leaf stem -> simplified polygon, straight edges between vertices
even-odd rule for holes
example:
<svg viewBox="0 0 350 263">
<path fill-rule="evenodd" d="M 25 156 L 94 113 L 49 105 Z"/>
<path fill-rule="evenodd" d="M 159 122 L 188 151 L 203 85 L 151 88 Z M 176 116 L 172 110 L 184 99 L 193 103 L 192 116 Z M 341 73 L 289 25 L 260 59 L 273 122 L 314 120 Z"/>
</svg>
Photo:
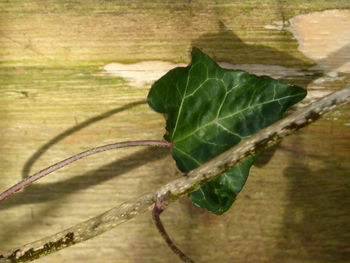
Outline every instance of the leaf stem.
<svg viewBox="0 0 350 263">
<path fill-rule="evenodd" d="M 166 243 L 169 247 L 183 262 L 189 263 L 193 263 L 195 262 L 188 257 L 188 256 L 177 247 L 167 233 L 162 222 L 160 218 L 160 215 L 165 209 L 164 201 L 163 203 L 160 199 L 157 199 L 155 203 L 154 207 L 152 211 L 152 216 L 156 226 L 163 239 L 164 239 Z"/>
<path fill-rule="evenodd" d="M 128 141 L 115 143 L 101 146 L 94 148 L 88 150 L 72 156 L 59 162 L 52 165 L 38 172 L 33 175 L 26 178 L 21 181 L 0 194 L 0 202 L 7 198 L 11 195 L 32 183 L 37 180 L 65 166 L 78 160 L 83 158 L 100 152 L 118 148 L 130 147 L 141 146 L 148 146 L 167 147 L 171 147 L 171 143 L 167 141 L 149 140 L 140 140 L 136 141 Z"/>
</svg>

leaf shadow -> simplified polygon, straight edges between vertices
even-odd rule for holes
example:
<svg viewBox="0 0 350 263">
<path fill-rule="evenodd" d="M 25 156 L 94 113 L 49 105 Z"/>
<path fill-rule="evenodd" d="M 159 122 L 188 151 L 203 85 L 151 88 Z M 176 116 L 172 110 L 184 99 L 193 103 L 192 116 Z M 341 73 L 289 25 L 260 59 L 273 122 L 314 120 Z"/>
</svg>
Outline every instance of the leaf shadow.
<svg viewBox="0 0 350 263">
<path fill-rule="evenodd" d="M 307 69 L 316 64 L 312 63 L 309 63 L 299 59 L 289 54 L 268 46 L 256 44 L 247 44 L 240 38 L 231 29 L 227 28 L 223 22 L 219 20 L 218 25 L 218 31 L 214 33 L 207 33 L 203 34 L 198 38 L 192 41 L 192 45 L 199 48 L 218 62 L 228 62 L 234 64 L 252 64 L 275 65 L 279 65 L 289 67 L 294 67 L 300 69 Z"/>
</svg>

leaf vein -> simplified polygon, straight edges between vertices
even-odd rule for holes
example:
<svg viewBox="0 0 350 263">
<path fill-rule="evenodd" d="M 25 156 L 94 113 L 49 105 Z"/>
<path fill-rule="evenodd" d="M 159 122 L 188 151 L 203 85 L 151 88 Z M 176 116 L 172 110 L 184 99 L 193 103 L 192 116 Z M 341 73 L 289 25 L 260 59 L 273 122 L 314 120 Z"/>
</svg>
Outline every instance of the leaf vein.
<svg viewBox="0 0 350 263">
<path fill-rule="evenodd" d="M 181 102 L 178 113 L 175 124 L 171 139 L 173 139 L 174 136 L 176 132 L 178 124 L 182 110 L 184 101 L 186 100 L 182 99 L 181 98 Z M 192 70 L 193 67 L 191 67 L 188 72 L 187 77 L 185 89 L 183 96 L 186 96 L 186 94 L 188 86 L 190 74 Z"/>
<path fill-rule="evenodd" d="M 192 156 L 187 153 L 183 151 L 179 148 L 175 146 L 173 146 L 173 148 L 180 152 L 184 155 L 189 158 L 195 162 L 196 162 L 197 165 L 201 165 L 201 162 L 200 162 Z"/>
<path fill-rule="evenodd" d="M 191 136 L 200 130 L 214 124 L 218 124 L 217 123 L 218 120 L 222 120 L 233 117 L 234 116 L 240 114 L 245 111 L 261 106 L 277 101 L 279 104 L 279 100 L 295 97 L 300 96 L 300 94 L 296 94 L 296 95 L 287 96 L 279 99 L 272 100 L 258 104 L 252 105 L 240 110 L 233 113 L 220 118 L 215 119 L 199 127 L 195 130 L 181 138 L 180 138 L 173 142 L 179 142 L 184 140 Z"/>
</svg>

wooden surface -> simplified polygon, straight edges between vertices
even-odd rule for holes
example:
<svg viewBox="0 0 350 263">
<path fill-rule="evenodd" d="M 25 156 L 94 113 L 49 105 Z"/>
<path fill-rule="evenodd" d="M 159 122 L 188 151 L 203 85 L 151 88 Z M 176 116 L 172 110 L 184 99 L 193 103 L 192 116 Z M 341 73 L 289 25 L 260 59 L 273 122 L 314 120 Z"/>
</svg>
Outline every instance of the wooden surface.
<svg viewBox="0 0 350 263">
<path fill-rule="evenodd" d="M 228 67 L 243 68 L 252 72 L 271 75 L 308 88 L 310 95 L 308 101 L 350 84 L 350 33 L 346 24 L 350 5 L 349 1 L 208 1 L 71 1 L 53 0 L 49 1 L 1 0 L 0 5 L 0 82 L 0 165 L 1 171 L 0 190 L 5 189 L 22 178 L 68 156 L 92 147 L 118 141 L 142 139 L 161 139 L 164 132 L 164 118 L 150 110 L 145 102 L 151 80 L 176 63 L 188 63 L 190 46 L 198 46 Z M 284 141 L 276 148 L 265 153 L 252 170 L 246 186 L 231 210 L 223 216 L 216 216 L 194 207 L 185 199 L 172 206 L 162 216 L 167 229 L 178 245 L 186 251 L 196 262 L 305 262 L 309 263 L 350 262 L 350 157 L 350 105 L 345 105 L 316 123 Z M 174 162 L 167 150 L 135 148 L 108 152 L 81 161 L 51 175 L 0 204 L 0 251 L 32 241 L 65 228 L 139 195 L 178 176 Z M 144 214 L 97 238 L 41 259 L 37 262 L 178 262 L 176 258 L 166 246 L 153 225 L 150 214 Z M 126 66 L 120 63 L 137 63 Z"/>
</svg>

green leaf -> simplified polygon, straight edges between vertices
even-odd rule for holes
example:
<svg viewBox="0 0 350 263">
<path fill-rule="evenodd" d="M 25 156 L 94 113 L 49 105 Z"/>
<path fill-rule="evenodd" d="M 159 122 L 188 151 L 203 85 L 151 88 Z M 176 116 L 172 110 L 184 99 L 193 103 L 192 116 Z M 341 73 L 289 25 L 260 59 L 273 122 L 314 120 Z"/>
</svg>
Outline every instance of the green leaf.
<svg viewBox="0 0 350 263">
<path fill-rule="evenodd" d="M 188 172 L 237 144 L 246 138 L 256 133 L 261 129 L 280 119 L 287 108 L 303 99 L 306 95 L 306 91 L 300 87 L 290 86 L 266 76 L 259 77 L 240 70 L 230 70 L 221 68 L 209 57 L 198 49 L 194 48 L 192 52 L 192 61 L 189 66 L 174 68 L 153 84 L 148 96 L 148 103 L 154 110 L 167 116 L 165 139 L 173 143 L 172 153 L 179 169 L 183 172 Z M 198 190 L 190 194 L 191 201 L 196 205 L 209 210 L 217 214 L 221 214 L 228 210 L 245 183 L 251 166 L 256 158 L 254 156 L 204 185 Z"/>
</svg>

